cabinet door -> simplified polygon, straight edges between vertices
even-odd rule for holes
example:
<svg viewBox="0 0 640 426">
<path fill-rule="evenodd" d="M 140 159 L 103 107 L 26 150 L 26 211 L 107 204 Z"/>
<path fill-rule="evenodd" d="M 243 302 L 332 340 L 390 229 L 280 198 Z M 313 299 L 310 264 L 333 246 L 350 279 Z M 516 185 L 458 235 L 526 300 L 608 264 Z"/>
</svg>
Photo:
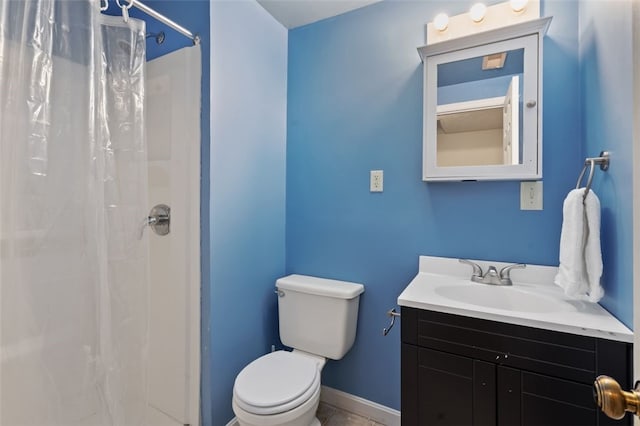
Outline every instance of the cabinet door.
<svg viewBox="0 0 640 426">
<path fill-rule="evenodd" d="M 495 364 L 484 362 L 485 361 L 473 360 L 473 426 L 496 426 L 496 368 Z"/>
<path fill-rule="evenodd" d="M 522 372 L 522 426 L 549 426 L 594 425 L 598 424 L 596 408 L 592 396 L 592 386 L 533 373 Z"/>
<path fill-rule="evenodd" d="M 495 425 L 495 365 L 443 352 L 420 348 L 419 353 L 418 380 L 418 421 L 420 425 L 459 425 L 491 426 Z"/>
<path fill-rule="evenodd" d="M 505 426 L 520 425 L 527 426 L 562 426 L 579 425 L 584 426 L 597 424 L 596 410 L 592 398 L 591 386 L 574 382 L 519 370 L 511 368 L 500 366 L 497 373 L 498 417 L 498 426 Z"/>
<path fill-rule="evenodd" d="M 521 376 L 522 374 L 520 370 L 502 366 L 497 367 L 497 380 L 498 420 L 497 424 L 500 426 L 511 426 L 520 425 L 522 416 L 521 409 Z"/>
</svg>

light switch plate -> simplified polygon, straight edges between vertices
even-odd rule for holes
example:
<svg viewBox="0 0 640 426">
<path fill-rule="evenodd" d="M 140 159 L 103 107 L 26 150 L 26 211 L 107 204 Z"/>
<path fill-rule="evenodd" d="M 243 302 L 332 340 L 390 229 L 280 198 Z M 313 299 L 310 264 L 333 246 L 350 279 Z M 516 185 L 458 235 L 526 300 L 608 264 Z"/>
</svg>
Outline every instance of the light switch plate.
<svg viewBox="0 0 640 426">
<path fill-rule="evenodd" d="M 522 181 L 521 185 L 520 210 L 543 210 L 543 181 Z"/>
</svg>

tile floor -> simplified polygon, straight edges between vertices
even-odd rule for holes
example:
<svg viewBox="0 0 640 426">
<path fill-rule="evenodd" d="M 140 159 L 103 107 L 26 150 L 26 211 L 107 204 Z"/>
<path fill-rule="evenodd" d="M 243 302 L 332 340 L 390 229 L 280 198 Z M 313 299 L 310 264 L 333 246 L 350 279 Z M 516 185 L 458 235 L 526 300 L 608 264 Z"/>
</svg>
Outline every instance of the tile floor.
<svg viewBox="0 0 640 426">
<path fill-rule="evenodd" d="M 372 420 L 338 408 L 328 404 L 321 402 L 317 412 L 317 416 L 322 426 L 386 426 Z"/>
</svg>

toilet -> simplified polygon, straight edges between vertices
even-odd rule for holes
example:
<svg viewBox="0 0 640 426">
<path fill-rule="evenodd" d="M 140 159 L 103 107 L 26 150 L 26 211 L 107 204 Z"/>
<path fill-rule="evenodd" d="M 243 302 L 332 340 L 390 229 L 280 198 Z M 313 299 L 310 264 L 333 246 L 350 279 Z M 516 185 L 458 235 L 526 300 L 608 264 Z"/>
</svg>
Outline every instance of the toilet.
<svg viewBox="0 0 640 426">
<path fill-rule="evenodd" d="M 233 390 L 232 407 L 240 426 L 320 426 L 316 413 L 320 398 L 321 372 L 327 358 L 339 360 L 351 349 L 355 338 L 360 294 L 364 292 L 364 286 L 360 284 L 301 275 L 290 275 L 276 280 L 276 292 L 278 296 L 279 323 L 280 337 L 283 344 L 294 349 L 290 351 L 275 351 L 261 357 L 248 364 L 236 377 Z"/>
</svg>

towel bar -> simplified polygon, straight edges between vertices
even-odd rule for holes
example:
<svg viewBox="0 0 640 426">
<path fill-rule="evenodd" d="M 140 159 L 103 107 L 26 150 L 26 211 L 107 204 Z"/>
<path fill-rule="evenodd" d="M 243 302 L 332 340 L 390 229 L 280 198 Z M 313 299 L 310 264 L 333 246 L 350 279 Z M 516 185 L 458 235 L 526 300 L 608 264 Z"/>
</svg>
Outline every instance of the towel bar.
<svg viewBox="0 0 640 426">
<path fill-rule="evenodd" d="M 588 177 L 585 193 L 583 199 L 586 197 L 591 188 L 595 167 L 597 163 L 602 171 L 607 171 L 609 167 L 610 162 L 609 155 L 609 151 L 602 151 L 599 157 L 590 157 L 586 158 L 582 169 L 580 174 L 576 185 L 576 189 L 580 188 L 581 183 L 585 174 L 587 167 L 591 166 L 590 167 L 590 171 Z"/>
</svg>

